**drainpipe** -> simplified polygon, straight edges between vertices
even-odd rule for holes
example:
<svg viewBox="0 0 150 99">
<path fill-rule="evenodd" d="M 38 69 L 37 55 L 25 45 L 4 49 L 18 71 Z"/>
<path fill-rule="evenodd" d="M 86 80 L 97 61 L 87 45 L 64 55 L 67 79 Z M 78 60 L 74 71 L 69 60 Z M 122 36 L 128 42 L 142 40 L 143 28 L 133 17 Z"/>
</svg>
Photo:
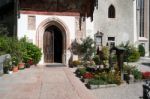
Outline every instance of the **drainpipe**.
<svg viewBox="0 0 150 99">
<path fill-rule="evenodd" d="M 148 13 L 149 21 L 149 58 L 150 56 L 150 1 L 148 0 L 149 2 L 149 7 L 148 5 L 149 9 L 149 15 Z"/>
</svg>

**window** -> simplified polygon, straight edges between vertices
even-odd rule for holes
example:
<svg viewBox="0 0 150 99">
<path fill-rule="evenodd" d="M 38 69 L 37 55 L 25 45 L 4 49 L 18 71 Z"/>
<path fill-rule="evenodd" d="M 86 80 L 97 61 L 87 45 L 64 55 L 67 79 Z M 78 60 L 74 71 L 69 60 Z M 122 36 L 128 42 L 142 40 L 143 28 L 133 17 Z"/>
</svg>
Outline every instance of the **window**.
<svg viewBox="0 0 150 99">
<path fill-rule="evenodd" d="M 140 10 L 140 1 L 142 0 L 137 0 L 136 5 L 137 10 Z"/>
<path fill-rule="evenodd" d="M 35 23 L 36 19 L 35 21 L 35 16 L 28 16 L 28 30 L 35 30 Z"/>
<path fill-rule="evenodd" d="M 110 48 L 114 46 L 115 46 L 115 37 L 108 37 L 107 47 L 108 45 Z"/>
<path fill-rule="evenodd" d="M 115 7 L 112 5 L 110 5 L 108 11 L 108 18 L 115 18 Z"/>
<path fill-rule="evenodd" d="M 140 31 L 139 35 L 140 37 L 144 37 L 144 0 L 140 0 Z"/>
</svg>

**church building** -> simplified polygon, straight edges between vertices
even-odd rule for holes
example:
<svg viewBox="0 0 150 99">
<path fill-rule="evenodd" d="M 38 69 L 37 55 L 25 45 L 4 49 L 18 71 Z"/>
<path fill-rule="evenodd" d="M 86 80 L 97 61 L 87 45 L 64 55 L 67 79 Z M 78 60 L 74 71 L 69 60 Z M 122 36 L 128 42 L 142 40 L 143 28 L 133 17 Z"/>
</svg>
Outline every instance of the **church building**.
<svg viewBox="0 0 150 99">
<path fill-rule="evenodd" d="M 125 42 L 129 41 L 137 46 L 140 44 L 143 44 L 146 50 L 146 56 L 149 52 L 149 22 L 145 21 L 149 19 L 149 4 L 149 0 L 19 0 L 19 12 L 18 10 L 19 15 L 17 27 L 18 28 L 17 35 L 20 39 L 25 36 L 28 37 L 29 41 L 32 42 L 42 49 L 43 54 L 41 59 L 40 64 L 47 63 L 59 63 L 68 64 L 69 59 L 71 55 L 70 46 L 71 48 L 71 43 L 75 40 L 79 41 L 89 36 L 94 39 L 94 35 L 99 32 L 103 33 L 102 46 L 111 46 L 118 45 Z M 144 15 L 142 17 L 142 10 L 143 12 Z M 140 1 L 140 5 L 139 4 Z"/>
<path fill-rule="evenodd" d="M 126 43 L 128 41 L 132 44 L 136 46 L 137 46 L 140 44 L 142 44 L 145 48 L 146 52 L 146 56 L 150 55 L 149 54 L 149 43 L 149 31 L 150 33 L 149 26 L 149 10 L 150 4 L 149 0 L 98 0 L 98 9 L 95 9 L 94 12 L 94 20 L 93 25 L 94 29 L 93 33 L 95 33 L 98 31 L 104 34 L 103 37 L 103 43 L 104 47 L 106 45 L 111 46 L 118 45 L 122 43 Z"/>
<path fill-rule="evenodd" d="M 86 36 L 86 23 L 86 17 L 90 17 L 89 20 L 91 17 L 91 21 L 93 18 L 93 14 L 94 8 L 96 5 L 96 1 L 98 0 L 81 0 L 83 1 L 77 0 L 19 0 L 19 8 L 18 29 L 18 35 L 17 33 L 18 38 L 21 38 L 25 36 L 29 39 L 30 42 L 32 42 L 38 46 L 42 51 L 42 58 L 40 62 L 40 64 L 47 63 L 59 63 L 68 64 L 69 59 L 71 55 L 70 49 L 72 41 L 77 40 L 84 39 Z"/>
</svg>

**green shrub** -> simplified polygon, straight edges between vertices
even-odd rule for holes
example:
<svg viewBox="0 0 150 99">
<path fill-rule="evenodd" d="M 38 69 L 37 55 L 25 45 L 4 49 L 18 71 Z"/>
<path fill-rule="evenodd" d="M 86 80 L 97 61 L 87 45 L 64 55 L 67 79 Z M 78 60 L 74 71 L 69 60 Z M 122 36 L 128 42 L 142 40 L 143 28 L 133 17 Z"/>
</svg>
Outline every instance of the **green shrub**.
<svg viewBox="0 0 150 99">
<path fill-rule="evenodd" d="M 19 62 L 22 58 L 22 53 L 20 49 L 21 47 L 19 42 L 17 38 L 14 37 L 0 36 L 0 55 L 6 54 L 10 54 L 12 58 L 13 57 L 16 57 L 18 60 Z"/>
<path fill-rule="evenodd" d="M 75 72 L 77 75 L 82 76 L 83 76 L 83 73 L 84 75 L 87 71 L 86 68 L 78 68 Z"/>
<path fill-rule="evenodd" d="M 109 48 L 105 46 L 103 46 L 102 49 L 103 56 L 102 57 L 103 60 L 108 60 L 109 58 Z"/>
<path fill-rule="evenodd" d="M 104 84 L 119 84 L 117 85 L 121 84 L 121 79 L 120 75 L 118 71 L 114 72 L 108 71 L 110 72 L 102 72 L 94 75 L 94 79 L 99 80 L 100 80 L 101 83 L 103 81 Z M 97 80 L 97 82 L 98 82 L 98 81 Z"/>
<path fill-rule="evenodd" d="M 126 44 L 123 44 L 123 43 L 118 46 L 123 47 L 126 49 L 126 50 L 124 58 L 124 61 L 129 62 L 134 62 L 138 61 L 138 60 L 140 57 L 140 53 L 139 53 L 137 48 L 130 44 L 129 40 Z"/>
<path fill-rule="evenodd" d="M 143 45 L 141 43 L 138 47 L 138 48 L 140 55 L 141 56 L 145 56 L 145 49 Z"/>
<path fill-rule="evenodd" d="M 142 79 L 142 73 L 134 66 L 128 65 L 124 65 L 123 67 L 123 71 L 126 73 L 131 74 L 135 77 L 134 78 L 138 80 Z"/>
<path fill-rule="evenodd" d="M 85 61 L 87 61 L 91 60 L 92 56 L 92 55 L 95 51 L 95 47 L 91 45 L 94 45 L 94 42 L 92 38 L 88 37 L 85 39 L 84 39 L 82 43 L 78 45 L 77 50 L 78 48 L 78 55 L 83 57 L 84 62 Z"/>
<path fill-rule="evenodd" d="M 133 69 L 132 71 L 132 75 L 133 74 L 135 79 L 138 80 L 142 79 L 142 73 L 137 69 Z"/>
<path fill-rule="evenodd" d="M 75 67 L 79 65 L 80 65 L 80 61 L 76 60 L 72 62 L 72 65 Z"/>
<path fill-rule="evenodd" d="M 25 37 L 21 39 L 20 40 L 21 46 L 21 50 L 23 53 L 23 61 L 26 63 L 30 60 L 34 61 L 33 62 L 33 64 L 37 64 L 40 60 L 42 55 L 41 50 L 41 49 L 37 47 L 37 46 L 32 43 L 30 43 L 28 42 L 26 37 Z"/>
<path fill-rule="evenodd" d="M 139 52 L 135 49 L 132 50 L 131 49 L 128 57 L 128 61 L 131 62 L 135 62 L 139 60 L 140 56 Z"/>
<path fill-rule="evenodd" d="M 100 64 L 100 60 L 98 55 L 95 55 L 93 59 L 96 65 Z"/>
<path fill-rule="evenodd" d="M 88 82 L 88 84 L 93 85 L 103 85 L 107 83 L 103 80 L 101 79 L 100 79 L 90 79 Z"/>
</svg>

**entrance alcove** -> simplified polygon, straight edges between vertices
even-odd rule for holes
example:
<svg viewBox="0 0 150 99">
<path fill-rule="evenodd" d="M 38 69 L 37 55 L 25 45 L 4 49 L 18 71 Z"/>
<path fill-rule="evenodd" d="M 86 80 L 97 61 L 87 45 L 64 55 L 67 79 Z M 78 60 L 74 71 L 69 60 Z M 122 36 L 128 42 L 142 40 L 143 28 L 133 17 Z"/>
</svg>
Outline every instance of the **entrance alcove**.
<svg viewBox="0 0 150 99">
<path fill-rule="evenodd" d="M 69 32 L 67 26 L 63 21 L 58 18 L 47 18 L 46 20 L 42 21 L 37 30 L 36 35 L 36 45 L 40 48 L 41 48 L 43 53 L 41 61 L 41 64 L 50 63 L 58 63 L 67 64 L 67 57 L 66 52 L 67 54 L 67 50 L 69 47 L 70 41 L 70 37 Z"/>
<path fill-rule="evenodd" d="M 44 60 L 44 62 L 49 63 L 62 63 L 63 46 L 63 39 L 62 32 L 57 26 L 53 25 L 52 25 L 48 27 L 47 27 L 44 33 L 43 40 L 44 41 L 43 44 Z"/>
</svg>

